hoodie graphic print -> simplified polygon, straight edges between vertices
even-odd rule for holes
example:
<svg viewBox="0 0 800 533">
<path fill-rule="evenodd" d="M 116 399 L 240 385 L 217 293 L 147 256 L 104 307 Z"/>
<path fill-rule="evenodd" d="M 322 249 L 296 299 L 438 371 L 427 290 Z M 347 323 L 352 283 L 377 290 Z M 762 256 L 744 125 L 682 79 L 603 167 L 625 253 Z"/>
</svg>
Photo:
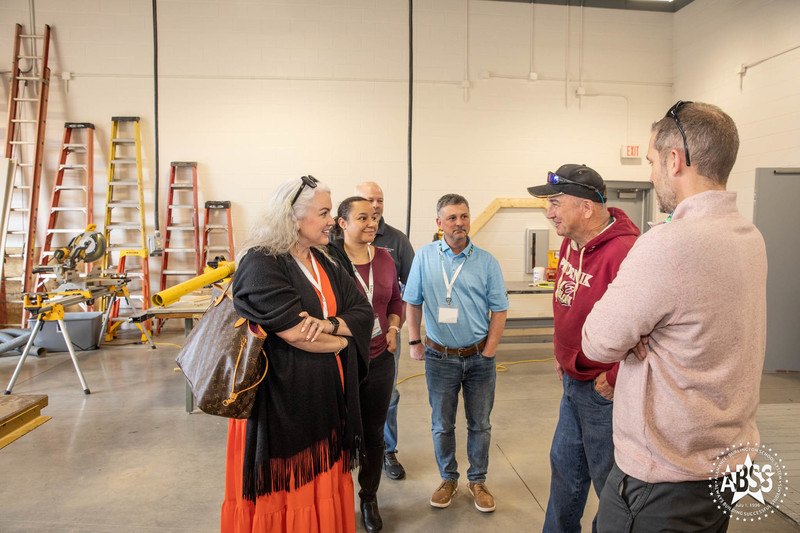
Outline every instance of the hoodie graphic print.
<svg viewBox="0 0 800 533">
<path fill-rule="evenodd" d="M 601 298 L 616 275 L 620 265 L 635 242 L 640 232 L 636 226 L 622 210 L 609 206 L 608 213 L 614 220 L 603 232 L 596 236 L 581 249 L 577 249 L 570 239 L 565 238 L 561 244 L 553 301 L 553 309 L 555 326 L 554 341 L 555 358 L 568 376 L 581 381 L 592 380 L 605 371 L 610 385 L 615 386 L 618 363 L 609 364 L 592 361 L 583 354 L 581 346 L 581 332 L 584 321 L 596 302 Z"/>
</svg>

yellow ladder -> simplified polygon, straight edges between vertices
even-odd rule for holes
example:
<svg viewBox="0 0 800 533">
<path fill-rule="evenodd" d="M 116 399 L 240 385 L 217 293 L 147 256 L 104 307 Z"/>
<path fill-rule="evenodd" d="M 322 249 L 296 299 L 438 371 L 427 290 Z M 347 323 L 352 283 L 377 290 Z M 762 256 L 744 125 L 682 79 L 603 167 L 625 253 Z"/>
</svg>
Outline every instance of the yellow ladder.
<svg viewBox="0 0 800 533">
<path fill-rule="evenodd" d="M 150 300 L 149 257 L 146 241 L 145 209 L 143 191 L 140 121 L 140 117 L 128 116 L 112 117 L 111 142 L 109 154 L 108 179 L 104 231 L 107 247 L 106 253 L 103 259 L 103 272 L 107 275 L 111 273 L 125 273 L 127 277 L 138 278 L 139 283 L 133 282 L 128 286 L 132 302 L 141 301 L 141 310 L 148 309 Z M 119 307 L 116 303 L 111 312 L 106 340 L 111 340 L 117 335 L 117 330 L 122 322 L 127 321 L 128 317 L 120 316 Z M 126 265 L 127 257 L 140 258 L 140 267 Z M 130 309 L 131 313 L 135 313 L 138 309 Z M 114 262 L 116 257 L 117 263 L 115 269 Z M 142 341 L 146 340 L 143 334 Z"/>
</svg>

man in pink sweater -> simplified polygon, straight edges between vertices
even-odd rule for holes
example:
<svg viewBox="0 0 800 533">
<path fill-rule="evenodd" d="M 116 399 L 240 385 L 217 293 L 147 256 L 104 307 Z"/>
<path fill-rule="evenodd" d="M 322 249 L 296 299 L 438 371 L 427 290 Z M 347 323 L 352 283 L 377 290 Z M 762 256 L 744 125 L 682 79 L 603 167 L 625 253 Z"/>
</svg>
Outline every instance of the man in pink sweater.
<svg viewBox="0 0 800 533">
<path fill-rule="evenodd" d="M 755 420 L 765 350 L 767 261 L 764 240 L 754 225 L 737 212 L 735 192 L 726 192 L 726 183 L 738 150 L 738 133 L 733 120 L 718 107 L 703 103 L 679 102 L 653 126 L 647 157 L 660 211 L 671 215 L 639 238 L 620 268 L 616 278 L 584 322 L 582 348 L 587 357 L 599 362 L 621 361 L 615 389 L 614 424 L 615 463 L 601 495 L 597 524 L 599 532 L 726 531 L 734 492 L 723 489 L 720 500 L 715 499 L 709 474 L 725 450 L 760 442 Z M 731 457 L 730 465 L 743 464 L 743 457 Z"/>
<path fill-rule="evenodd" d="M 577 164 L 567 164 L 547 174 L 547 184 L 527 188 L 530 194 L 548 199 L 547 218 L 553 221 L 558 235 L 563 237 L 553 300 L 555 370 L 563 386 L 558 422 L 550 450 L 551 482 L 543 533 L 580 533 L 583 513 L 591 483 L 599 496 L 614 461 L 612 434 L 612 416 L 614 389 L 619 363 L 600 363 L 587 359 L 581 349 L 581 328 L 586 317 L 616 275 L 621 263 L 639 235 L 639 230 L 621 209 L 606 206 L 606 186 L 600 175 L 590 167 Z"/>
</svg>

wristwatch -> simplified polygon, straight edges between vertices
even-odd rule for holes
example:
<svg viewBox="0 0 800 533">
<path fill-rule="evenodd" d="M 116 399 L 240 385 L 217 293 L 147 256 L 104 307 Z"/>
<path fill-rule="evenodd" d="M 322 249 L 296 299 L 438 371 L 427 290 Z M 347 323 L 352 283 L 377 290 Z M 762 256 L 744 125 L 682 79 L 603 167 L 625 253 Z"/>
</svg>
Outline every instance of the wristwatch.
<svg viewBox="0 0 800 533">
<path fill-rule="evenodd" d="M 423 341 L 420 339 L 417 340 L 408 342 L 409 346 L 411 346 L 416 345 L 421 343 Z"/>
<path fill-rule="evenodd" d="M 333 328 L 333 329 L 331 333 L 332 335 L 336 335 L 340 324 L 339 320 L 335 317 L 328 317 L 327 319 L 331 324 Z"/>
</svg>

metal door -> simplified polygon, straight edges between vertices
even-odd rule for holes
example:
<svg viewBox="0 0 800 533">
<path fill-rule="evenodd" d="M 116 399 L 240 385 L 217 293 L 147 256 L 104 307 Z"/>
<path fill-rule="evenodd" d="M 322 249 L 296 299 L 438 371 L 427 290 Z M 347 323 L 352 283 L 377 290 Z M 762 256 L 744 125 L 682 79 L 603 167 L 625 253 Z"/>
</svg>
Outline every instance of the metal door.
<svg viewBox="0 0 800 533">
<path fill-rule="evenodd" d="M 652 215 L 652 204 L 651 193 L 653 186 L 651 182 L 625 181 L 606 181 L 607 190 L 608 206 L 615 207 L 623 210 L 639 229 L 642 233 L 646 232 L 649 228 L 648 222 L 653 220 Z"/>
<path fill-rule="evenodd" d="M 767 289 L 767 335 L 765 371 L 789 370 L 794 371 L 800 370 L 800 277 L 797 272 L 800 265 L 800 234 L 792 221 L 800 194 L 800 168 L 756 168 L 754 223 L 763 235 L 766 245 L 768 264 Z"/>
</svg>

